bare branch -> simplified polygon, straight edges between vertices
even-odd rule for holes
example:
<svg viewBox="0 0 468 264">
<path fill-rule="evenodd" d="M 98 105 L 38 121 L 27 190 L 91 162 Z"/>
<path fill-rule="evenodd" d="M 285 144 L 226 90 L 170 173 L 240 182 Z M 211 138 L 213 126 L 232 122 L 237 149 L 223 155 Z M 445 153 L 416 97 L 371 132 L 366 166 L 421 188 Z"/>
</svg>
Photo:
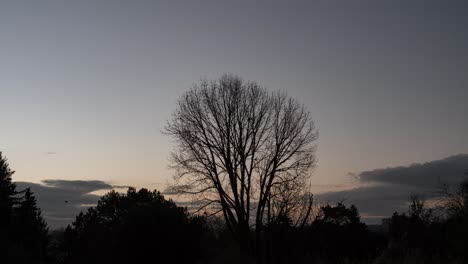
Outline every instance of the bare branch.
<svg viewBox="0 0 468 264">
<path fill-rule="evenodd" d="M 199 211 L 215 204 L 220 205 L 227 225 L 233 230 L 247 229 L 253 220 L 257 229 L 264 224 L 265 213 L 269 214 L 266 220 L 284 214 L 300 218 L 297 223 L 302 223 L 310 216 L 312 198 L 305 195 L 306 186 L 315 165 L 315 144 L 318 134 L 310 115 L 305 106 L 279 92 L 271 93 L 254 82 L 244 82 L 241 78 L 231 75 L 225 75 L 216 81 L 203 80 L 183 95 L 180 99 L 171 121 L 166 125 L 165 133 L 173 137 L 178 145 L 172 156 L 173 167 L 177 171 L 176 183 L 190 188 L 183 191 L 187 194 L 202 195 L 213 201 L 198 209 Z"/>
</svg>

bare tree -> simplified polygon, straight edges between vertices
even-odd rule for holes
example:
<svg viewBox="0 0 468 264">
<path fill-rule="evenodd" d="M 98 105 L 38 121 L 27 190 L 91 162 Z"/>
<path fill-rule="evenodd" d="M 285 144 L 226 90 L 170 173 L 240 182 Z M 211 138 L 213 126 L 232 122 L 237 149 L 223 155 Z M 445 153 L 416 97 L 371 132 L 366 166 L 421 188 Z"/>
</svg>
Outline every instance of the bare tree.
<svg viewBox="0 0 468 264">
<path fill-rule="evenodd" d="M 444 184 L 441 188 L 439 192 L 440 197 L 439 202 L 440 200 L 441 207 L 447 211 L 448 215 L 452 216 L 462 214 L 468 214 L 468 170 L 465 173 L 465 178 L 455 189 L 451 188 L 448 184 Z"/>
<path fill-rule="evenodd" d="M 289 182 L 279 185 L 275 185 L 269 198 L 266 210 L 267 210 L 266 225 L 268 226 L 280 224 L 285 224 L 296 227 L 303 228 L 306 224 L 310 224 L 313 219 L 313 208 L 314 202 L 312 193 L 310 193 L 309 189 L 304 186 L 299 186 L 293 182 Z"/>
<path fill-rule="evenodd" d="M 245 82 L 235 75 L 225 75 L 216 81 L 201 81 L 181 97 L 171 120 L 164 131 L 175 139 L 177 147 L 172 156 L 174 167 L 177 171 L 176 181 L 180 191 L 196 195 L 202 195 L 205 203 L 201 208 L 210 208 L 215 212 L 222 212 L 227 225 L 243 247 L 250 246 L 250 223 L 255 227 L 257 244 L 260 243 L 260 232 L 265 223 L 271 220 L 272 204 L 278 203 L 280 198 L 284 198 L 286 193 L 300 193 L 306 187 L 315 163 L 315 143 L 318 133 L 307 109 L 301 104 L 280 92 L 271 93 L 254 82 Z"/>
</svg>

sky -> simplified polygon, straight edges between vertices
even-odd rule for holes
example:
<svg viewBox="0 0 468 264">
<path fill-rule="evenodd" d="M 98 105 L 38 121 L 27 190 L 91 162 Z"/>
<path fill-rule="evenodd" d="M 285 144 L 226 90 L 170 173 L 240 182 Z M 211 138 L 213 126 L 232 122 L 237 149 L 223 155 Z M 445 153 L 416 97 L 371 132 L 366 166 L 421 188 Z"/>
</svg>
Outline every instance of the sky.
<svg viewBox="0 0 468 264">
<path fill-rule="evenodd" d="M 14 180 L 38 188 L 69 188 L 71 184 L 92 183 L 97 185 L 82 194 L 118 186 L 131 186 L 164 189 L 175 173 L 169 169 L 169 155 L 175 145 L 162 131 L 180 96 L 202 78 L 215 79 L 226 73 L 236 74 L 247 80 L 254 81 L 271 90 L 282 90 L 308 107 L 320 132 L 317 155 L 318 161 L 312 180 L 314 191 L 326 198 L 350 195 L 364 188 L 393 184 L 417 187 L 422 180 L 389 182 L 378 176 L 396 168 L 412 168 L 411 164 L 456 164 L 456 175 L 468 161 L 464 154 L 468 153 L 468 74 L 468 4 L 464 1 L 399 1 L 212 1 L 88 0 L 74 1 L 44 0 L 38 1 L 0 0 L 0 148 L 15 171 Z M 382 215 L 370 206 L 366 216 Z M 380 180 L 364 180 L 369 176 Z"/>
</svg>

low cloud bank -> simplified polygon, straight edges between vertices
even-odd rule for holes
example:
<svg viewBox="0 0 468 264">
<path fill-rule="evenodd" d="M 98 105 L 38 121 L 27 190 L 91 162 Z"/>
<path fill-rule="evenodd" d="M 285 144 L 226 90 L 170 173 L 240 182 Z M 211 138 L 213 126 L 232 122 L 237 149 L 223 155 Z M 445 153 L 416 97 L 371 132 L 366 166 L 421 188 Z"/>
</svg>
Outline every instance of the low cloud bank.
<svg viewBox="0 0 468 264">
<path fill-rule="evenodd" d="M 357 175 L 359 180 L 360 186 L 349 190 L 330 192 L 316 195 L 317 200 L 321 202 L 328 202 L 333 203 L 339 201 L 343 201 L 348 204 L 355 204 L 360 211 L 364 221 L 368 223 L 380 223 L 381 218 L 390 216 L 395 211 L 401 212 L 407 210 L 407 204 L 411 195 L 416 194 L 426 199 L 430 199 L 438 197 L 440 188 L 443 184 L 454 185 L 458 184 L 466 177 L 464 174 L 468 169 L 468 154 L 459 154 L 442 159 L 408 166 L 403 166 L 371 170 L 362 172 Z"/>
<path fill-rule="evenodd" d="M 42 184 L 27 182 L 15 182 L 19 191 L 29 187 L 34 193 L 38 203 L 38 205 L 41 209 L 44 217 L 49 225 L 52 229 L 57 228 L 64 227 L 69 224 L 74 220 L 76 215 L 85 210 L 91 205 L 95 205 L 101 196 L 96 195 L 91 193 L 93 192 L 103 190 L 110 190 L 116 188 L 122 188 L 127 186 L 120 186 L 112 185 L 103 181 L 93 180 L 88 181 L 84 180 L 45 180 L 40 183 Z"/>
</svg>

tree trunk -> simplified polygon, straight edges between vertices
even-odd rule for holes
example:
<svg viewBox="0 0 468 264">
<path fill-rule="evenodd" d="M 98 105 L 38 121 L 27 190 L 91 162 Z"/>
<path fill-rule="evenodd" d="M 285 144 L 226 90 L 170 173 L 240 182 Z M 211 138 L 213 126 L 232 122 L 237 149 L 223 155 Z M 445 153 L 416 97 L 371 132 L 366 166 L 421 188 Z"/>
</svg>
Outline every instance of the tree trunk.
<svg viewBox="0 0 468 264">
<path fill-rule="evenodd" d="M 240 226 L 239 234 L 240 244 L 239 242 L 240 257 L 241 263 L 247 263 L 247 264 L 251 263 L 254 259 L 254 244 L 252 240 L 248 224 Z"/>
<path fill-rule="evenodd" d="M 256 264 L 261 264 L 265 263 L 264 258 L 265 258 L 264 253 L 265 253 L 261 227 L 260 223 L 256 225 L 255 246 L 255 254 Z"/>
</svg>

